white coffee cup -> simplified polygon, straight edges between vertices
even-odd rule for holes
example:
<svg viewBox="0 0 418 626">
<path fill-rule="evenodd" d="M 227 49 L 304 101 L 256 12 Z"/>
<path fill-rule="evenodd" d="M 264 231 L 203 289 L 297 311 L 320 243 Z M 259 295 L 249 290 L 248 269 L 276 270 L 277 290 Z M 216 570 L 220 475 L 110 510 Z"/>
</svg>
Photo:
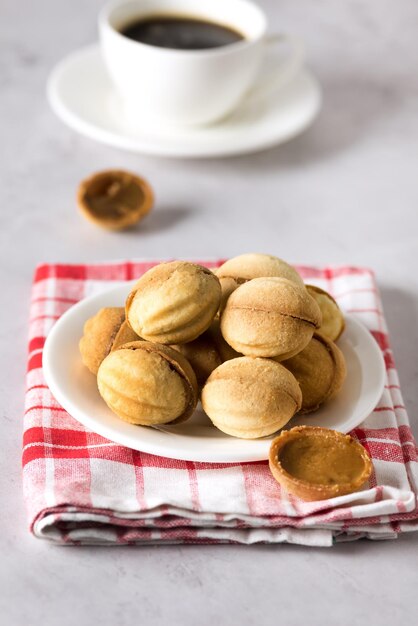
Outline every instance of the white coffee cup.
<svg viewBox="0 0 418 626">
<path fill-rule="evenodd" d="M 104 6 L 99 16 L 99 33 L 105 61 L 111 77 L 118 91 L 125 100 L 130 117 L 134 116 L 144 122 L 167 125 L 202 125 L 216 121 L 233 111 L 254 82 L 260 70 L 267 45 L 284 41 L 289 44 L 289 52 L 285 59 L 277 62 L 273 78 L 265 86 L 266 90 L 279 87 L 295 73 L 303 61 L 303 50 L 299 41 L 288 35 L 266 37 L 267 21 L 262 10 L 250 0 L 140 0 L 120 1 Z M 234 43 L 216 48 L 197 50 L 184 50 L 163 48 L 134 41 L 119 32 L 133 21 L 156 15 L 182 15 L 213 22 L 230 27 L 242 34 L 244 38 Z"/>
</svg>

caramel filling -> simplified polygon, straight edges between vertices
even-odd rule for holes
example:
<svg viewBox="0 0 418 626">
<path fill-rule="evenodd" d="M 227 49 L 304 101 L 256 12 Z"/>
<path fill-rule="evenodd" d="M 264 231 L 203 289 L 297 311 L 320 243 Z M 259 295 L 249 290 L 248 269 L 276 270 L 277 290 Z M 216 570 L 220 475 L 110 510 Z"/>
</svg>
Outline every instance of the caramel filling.
<svg viewBox="0 0 418 626">
<path fill-rule="evenodd" d="M 143 191 L 133 179 L 126 175 L 118 177 L 109 175 L 101 177 L 92 182 L 84 198 L 87 205 L 92 214 L 102 220 L 109 220 L 113 221 L 122 218 L 127 214 L 138 209 L 142 204 L 144 200 L 144 195 Z"/>
<path fill-rule="evenodd" d="M 279 454 L 279 460 L 284 470 L 297 479 L 310 483 L 322 485 L 327 485 L 351 483 L 361 476 L 364 470 L 364 462 L 355 441 L 349 439 L 338 441 L 321 437 L 309 437 L 305 436 L 291 440 L 285 445 Z"/>
</svg>

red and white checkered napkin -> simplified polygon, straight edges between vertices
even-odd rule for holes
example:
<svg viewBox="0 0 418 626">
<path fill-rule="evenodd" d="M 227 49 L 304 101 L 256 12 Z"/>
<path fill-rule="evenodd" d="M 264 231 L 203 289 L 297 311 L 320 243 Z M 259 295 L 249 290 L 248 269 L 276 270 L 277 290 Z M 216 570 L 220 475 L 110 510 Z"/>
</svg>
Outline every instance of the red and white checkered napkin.
<svg viewBox="0 0 418 626">
<path fill-rule="evenodd" d="M 343 310 L 354 315 L 369 328 L 383 352 L 387 370 L 386 386 L 380 403 L 363 424 L 352 433 L 367 449 L 373 459 L 374 471 L 368 486 L 361 492 L 321 502 L 306 503 L 284 493 L 269 472 L 267 462 L 224 464 L 211 464 L 177 461 L 135 451 L 125 448 L 87 430 L 60 407 L 45 384 L 42 369 L 42 351 L 46 335 L 60 315 L 80 299 L 107 288 L 115 281 L 123 281 L 139 276 L 156 263 L 126 262 L 103 265 L 42 265 L 36 269 L 32 294 L 23 458 L 24 491 L 32 532 L 38 537 L 69 544 L 214 543 L 285 542 L 327 546 L 334 542 L 367 537 L 374 539 L 395 538 L 399 532 L 418 530 L 418 456 L 401 393 L 379 297 L 372 272 L 366 269 L 343 267 L 321 269 L 305 267 L 298 268 L 307 282 L 314 283 L 332 293 Z M 206 263 L 210 268 L 220 263 Z"/>
</svg>

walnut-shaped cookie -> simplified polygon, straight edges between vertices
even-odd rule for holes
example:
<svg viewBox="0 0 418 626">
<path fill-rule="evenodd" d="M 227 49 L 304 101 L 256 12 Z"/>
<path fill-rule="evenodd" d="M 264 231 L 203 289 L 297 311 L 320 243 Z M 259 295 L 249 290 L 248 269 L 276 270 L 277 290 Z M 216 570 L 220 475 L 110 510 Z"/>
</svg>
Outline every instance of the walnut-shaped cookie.
<svg viewBox="0 0 418 626">
<path fill-rule="evenodd" d="M 321 312 L 314 299 L 309 295 L 304 286 L 284 278 L 266 277 L 251 280 L 239 286 L 229 297 L 221 317 L 221 330 L 224 338 L 236 351 L 248 356 L 275 357 L 279 360 L 287 359 L 301 351 L 309 342 L 315 330 L 321 325 Z"/>
<path fill-rule="evenodd" d="M 206 382 L 201 395 L 202 407 L 215 426 L 225 433 L 236 437 L 248 439 L 263 437 L 274 433 L 286 424 L 301 407 L 302 397 L 299 385 L 293 375 L 279 363 L 269 359 L 244 357 L 239 357 L 225 362 L 213 371 Z"/>
<path fill-rule="evenodd" d="M 97 377 L 98 388 L 102 397 L 111 410 L 120 418 L 133 424 L 142 425 L 154 425 L 183 422 L 191 416 L 197 403 L 198 393 L 195 375 L 188 361 L 178 352 L 167 346 L 143 341 L 139 341 L 125 344 L 108 355 L 100 365 Z"/>
<path fill-rule="evenodd" d="M 110 351 L 122 343 L 138 340 L 139 338 L 130 327 L 126 325 L 125 318 L 125 312 L 123 307 L 107 307 L 99 310 L 97 314 L 85 322 L 83 335 L 79 343 L 79 347 L 83 363 L 93 374 L 97 374 L 100 364 Z"/>
<path fill-rule="evenodd" d="M 295 282 L 303 286 L 303 281 L 297 270 L 283 260 L 275 256 L 271 255 L 256 253 L 247 253 L 231 258 L 221 265 L 215 272 L 220 281 L 222 290 L 222 297 L 220 309 L 220 313 L 222 313 L 229 295 L 241 284 L 255 278 L 264 277 L 279 277 L 286 278 Z"/>
<path fill-rule="evenodd" d="M 325 402 L 333 397 L 340 391 L 346 376 L 346 367 L 344 355 L 335 343 L 319 333 L 315 333 L 306 347 L 296 355 L 282 363 L 296 378 L 301 388 L 303 401 L 300 413 L 308 413 L 314 411 Z"/>
<path fill-rule="evenodd" d="M 326 336 L 333 341 L 336 341 L 340 336 L 344 330 L 345 326 L 344 316 L 336 301 L 334 299 L 328 292 L 318 287 L 311 285 L 306 285 L 306 288 L 311 296 L 316 300 L 321 311 L 322 317 L 322 322 L 320 328 L 318 329 L 320 333 Z"/>
<path fill-rule="evenodd" d="M 138 281 L 126 300 L 126 317 L 133 330 L 142 338 L 164 344 L 175 344 L 191 341 L 204 332 L 210 325 L 215 316 L 220 304 L 221 290 L 218 278 L 208 269 L 199 265 L 183 261 L 174 261 L 160 264 L 147 271 Z"/>
</svg>

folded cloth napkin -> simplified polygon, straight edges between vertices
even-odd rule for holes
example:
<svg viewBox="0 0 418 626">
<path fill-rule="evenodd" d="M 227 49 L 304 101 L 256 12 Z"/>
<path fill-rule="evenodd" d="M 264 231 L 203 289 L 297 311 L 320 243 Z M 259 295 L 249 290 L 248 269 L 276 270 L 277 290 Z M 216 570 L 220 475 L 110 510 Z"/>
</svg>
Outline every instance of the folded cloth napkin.
<svg viewBox="0 0 418 626">
<path fill-rule="evenodd" d="M 306 281 L 324 288 L 334 296 L 343 310 L 354 315 L 369 329 L 383 352 L 387 371 L 386 385 L 380 403 L 362 425 L 351 432 L 367 449 L 373 459 L 374 471 L 368 486 L 360 492 L 324 501 L 306 503 L 286 494 L 270 474 L 267 462 L 214 464 L 179 461 L 135 451 L 109 441 L 83 427 L 57 403 L 45 383 L 42 368 L 42 351 L 46 336 L 57 319 L 75 303 L 120 281 L 138 277 L 156 263 L 138 261 L 96 265 L 41 265 L 36 269 L 32 295 L 23 456 L 23 483 L 31 530 L 35 536 L 66 544 L 255 543 L 292 543 L 321 546 L 364 537 L 375 539 L 395 538 L 400 532 L 418 530 L 418 455 L 400 390 L 378 291 L 371 270 L 352 267 L 298 268 Z M 220 262 L 201 263 L 213 268 Z"/>
</svg>

